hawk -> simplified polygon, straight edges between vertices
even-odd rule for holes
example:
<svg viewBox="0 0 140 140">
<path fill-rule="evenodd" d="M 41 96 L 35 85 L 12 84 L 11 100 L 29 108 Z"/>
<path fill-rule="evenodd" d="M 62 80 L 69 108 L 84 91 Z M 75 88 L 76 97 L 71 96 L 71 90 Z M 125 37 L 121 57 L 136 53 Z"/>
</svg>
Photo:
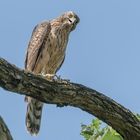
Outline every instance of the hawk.
<svg viewBox="0 0 140 140">
<path fill-rule="evenodd" d="M 65 58 L 65 54 L 68 41 L 70 32 L 73 31 L 80 20 L 78 16 L 73 12 L 71 11 L 67 11 L 69 12 L 66 12 L 60 16 L 52 20 L 42 22 L 35 27 L 32 33 L 31 39 L 30 39 L 26 55 L 25 64 L 25 70 L 26 70 L 35 74 L 39 74 L 45 76 L 46 79 L 51 80 L 53 79 L 56 73 L 60 68 L 63 63 Z M 40 127 L 42 110 L 43 106 L 43 103 L 37 100 L 27 96 L 26 95 L 25 100 L 28 104 L 27 106 L 26 121 L 26 125 L 28 132 L 32 135 L 37 135 L 39 131 Z"/>
</svg>

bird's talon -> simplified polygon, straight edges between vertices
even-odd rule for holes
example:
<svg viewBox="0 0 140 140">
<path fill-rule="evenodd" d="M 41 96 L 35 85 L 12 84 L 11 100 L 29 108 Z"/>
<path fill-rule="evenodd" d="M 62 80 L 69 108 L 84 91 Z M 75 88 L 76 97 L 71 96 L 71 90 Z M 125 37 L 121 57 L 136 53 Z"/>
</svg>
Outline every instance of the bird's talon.
<svg viewBox="0 0 140 140">
<path fill-rule="evenodd" d="M 62 79 L 60 75 L 59 76 L 55 75 L 56 79 L 55 77 L 54 80 L 55 82 L 67 84 L 71 82 L 70 81 L 69 79 Z"/>
</svg>

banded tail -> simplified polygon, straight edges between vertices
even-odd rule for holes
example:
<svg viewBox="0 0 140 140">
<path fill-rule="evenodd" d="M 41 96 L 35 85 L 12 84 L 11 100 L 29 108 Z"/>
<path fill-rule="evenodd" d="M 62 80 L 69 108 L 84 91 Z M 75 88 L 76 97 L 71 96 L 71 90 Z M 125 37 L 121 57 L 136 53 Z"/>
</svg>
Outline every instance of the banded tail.
<svg viewBox="0 0 140 140">
<path fill-rule="evenodd" d="M 26 120 L 26 125 L 28 132 L 32 135 L 37 135 L 40 129 L 41 120 L 43 105 L 43 103 L 37 100 L 30 97 L 25 97 L 25 101 L 27 101 L 28 105 L 27 105 Z"/>
</svg>

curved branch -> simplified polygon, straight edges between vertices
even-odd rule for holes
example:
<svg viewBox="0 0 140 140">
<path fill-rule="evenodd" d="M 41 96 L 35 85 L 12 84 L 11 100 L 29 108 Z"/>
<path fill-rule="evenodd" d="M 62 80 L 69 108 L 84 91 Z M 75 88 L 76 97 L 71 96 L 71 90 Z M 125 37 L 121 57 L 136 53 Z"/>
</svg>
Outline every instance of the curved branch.
<svg viewBox="0 0 140 140">
<path fill-rule="evenodd" d="M 8 128 L 5 123 L 1 116 L 0 117 L 0 140 L 13 140 L 13 139 Z"/>
<path fill-rule="evenodd" d="M 121 105 L 117 103 L 113 100 L 99 92 L 82 85 L 73 83 L 66 83 L 50 82 L 43 78 L 39 76 L 34 75 L 23 70 L 18 69 L 18 68 L 13 65 L 10 64 L 5 60 L 1 58 L 0 61 L 0 86 L 5 89 L 14 92 L 24 95 L 27 95 L 35 98 L 45 103 L 50 104 L 56 104 L 59 106 L 64 106 L 68 105 L 70 106 L 77 107 L 97 117 L 111 126 L 124 137 L 125 140 L 136 140 L 140 139 L 140 121 L 134 116 L 132 112 L 125 108 Z"/>
</svg>

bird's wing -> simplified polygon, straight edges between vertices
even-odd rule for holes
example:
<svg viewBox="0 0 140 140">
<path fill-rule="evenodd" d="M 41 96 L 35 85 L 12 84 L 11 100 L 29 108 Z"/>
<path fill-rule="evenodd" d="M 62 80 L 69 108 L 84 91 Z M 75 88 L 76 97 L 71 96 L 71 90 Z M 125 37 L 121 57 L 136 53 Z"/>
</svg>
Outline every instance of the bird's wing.
<svg viewBox="0 0 140 140">
<path fill-rule="evenodd" d="M 25 64 L 25 69 L 30 70 L 28 71 L 33 71 L 36 65 L 36 63 L 39 57 L 40 53 L 42 50 L 43 46 L 43 42 L 46 37 L 47 39 L 47 35 L 48 37 L 51 29 L 51 26 L 49 22 L 45 21 L 46 22 L 43 22 L 37 25 L 36 26 L 33 31 L 32 34 L 31 39 L 30 39 L 26 55 Z"/>
<path fill-rule="evenodd" d="M 65 58 L 65 54 L 59 66 L 56 70 L 56 72 L 59 70 L 64 62 Z"/>
</svg>

